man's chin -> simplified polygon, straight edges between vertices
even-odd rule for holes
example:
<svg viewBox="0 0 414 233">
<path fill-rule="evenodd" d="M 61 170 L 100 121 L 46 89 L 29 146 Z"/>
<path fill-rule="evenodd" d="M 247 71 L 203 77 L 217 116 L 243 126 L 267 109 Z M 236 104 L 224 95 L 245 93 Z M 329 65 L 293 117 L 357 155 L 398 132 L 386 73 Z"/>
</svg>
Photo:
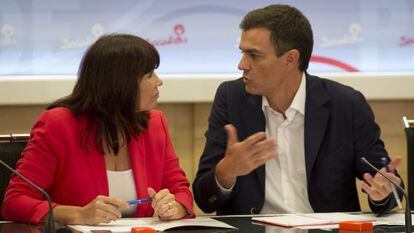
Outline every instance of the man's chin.
<svg viewBox="0 0 414 233">
<path fill-rule="evenodd" d="M 247 86 L 247 85 L 245 86 L 245 90 L 248 94 L 255 95 L 260 95 L 260 93 L 258 93 L 252 88 Z"/>
</svg>

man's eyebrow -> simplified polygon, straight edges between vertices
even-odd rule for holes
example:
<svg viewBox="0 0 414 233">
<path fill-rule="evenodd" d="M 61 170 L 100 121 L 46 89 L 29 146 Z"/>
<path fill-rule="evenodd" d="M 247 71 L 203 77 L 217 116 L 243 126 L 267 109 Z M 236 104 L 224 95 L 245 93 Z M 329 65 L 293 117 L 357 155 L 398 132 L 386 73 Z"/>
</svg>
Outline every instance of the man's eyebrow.
<svg viewBox="0 0 414 233">
<path fill-rule="evenodd" d="M 239 47 L 240 50 L 244 52 L 251 53 L 257 53 L 261 54 L 262 52 L 259 50 L 251 48 L 253 49 L 244 49 Z"/>
</svg>

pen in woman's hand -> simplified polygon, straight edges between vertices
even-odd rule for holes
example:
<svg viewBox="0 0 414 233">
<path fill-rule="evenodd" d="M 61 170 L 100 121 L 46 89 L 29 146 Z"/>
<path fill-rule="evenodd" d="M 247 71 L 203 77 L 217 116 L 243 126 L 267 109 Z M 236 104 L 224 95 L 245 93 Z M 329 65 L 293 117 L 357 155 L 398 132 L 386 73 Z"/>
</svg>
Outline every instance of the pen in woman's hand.
<svg viewBox="0 0 414 233">
<path fill-rule="evenodd" d="M 152 201 L 152 198 L 142 198 L 144 199 L 139 199 L 127 201 L 127 204 L 130 205 L 140 204 L 147 203 Z"/>
</svg>

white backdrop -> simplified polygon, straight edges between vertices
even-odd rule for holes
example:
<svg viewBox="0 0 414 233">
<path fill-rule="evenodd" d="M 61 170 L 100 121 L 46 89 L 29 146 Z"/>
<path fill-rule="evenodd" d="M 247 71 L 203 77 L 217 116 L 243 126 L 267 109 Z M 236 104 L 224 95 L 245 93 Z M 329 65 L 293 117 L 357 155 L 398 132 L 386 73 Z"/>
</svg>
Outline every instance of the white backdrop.
<svg viewBox="0 0 414 233">
<path fill-rule="evenodd" d="M 160 101 L 166 102 L 187 101 L 210 101 L 219 82 L 240 77 L 237 66 L 240 55 L 238 44 L 240 33 L 238 25 L 243 16 L 251 9 L 265 6 L 271 3 L 285 3 L 296 6 L 309 18 L 313 28 L 315 42 L 313 55 L 308 72 L 344 82 L 362 91 L 368 98 L 381 99 L 395 98 L 400 99 L 414 98 L 414 1 L 410 0 L 329 0 L 314 0 L 310 1 L 292 0 L 279 1 L 259 0 L 213 0 L 205 1 L 183 0 L 176 1 L 158 0 L 70 0 L 1 0 L 0 15 L 0 104 L 44 103 L 69 93 L 73 85 L 80 60 L 85 49 L 101 35 L 107 33 L 130 33 L 143 37 L 156 46 L 161 56 L 161 65 L 157 71 L 165 80 Z M 182 89 L 189 90 L 184 93 Z"/>
</svg>

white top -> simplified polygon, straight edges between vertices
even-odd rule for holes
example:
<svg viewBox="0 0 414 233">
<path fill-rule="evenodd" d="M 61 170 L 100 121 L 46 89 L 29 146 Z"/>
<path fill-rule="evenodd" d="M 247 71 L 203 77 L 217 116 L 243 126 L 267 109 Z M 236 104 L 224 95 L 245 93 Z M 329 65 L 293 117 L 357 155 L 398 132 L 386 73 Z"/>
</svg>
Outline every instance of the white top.
<svg viewBox="0 0 414 233">
<path fill-rule="evenodd" d="M 267 162 L 265 166 L 266 170 L 265 175 L 265 200 L 261 213 L 312 213 L 313 210 L 309 202 L 307 190 L 307 181 L 305 164 L 304 141 L 304 122 L 306 94 L 306 79 L 304 74 L 303 74 L 300 86 L 290 106 L 285 112 L 286 120 L 283 115 L 270 107 L 266 97 L 262 96 L 262 107 L 266 120 L 266 136 L 276 139 L 278 155 L 277 157 Z"/>
<path fill-rule="evenodd" d="M 137 198 L 136 188 L 133 177 L 132 169 L 128 170 L 120 171 L 113 171 L 107 170 L 108 183 L 109 191 L 109 196 L 115 197 L 126 201 L 138 199 Z M 135 213 L 138 205 L 132 205 L 127 208 L 122 210 L 121 209 L 122 217 L 132 217 Z"/>
</svg>

